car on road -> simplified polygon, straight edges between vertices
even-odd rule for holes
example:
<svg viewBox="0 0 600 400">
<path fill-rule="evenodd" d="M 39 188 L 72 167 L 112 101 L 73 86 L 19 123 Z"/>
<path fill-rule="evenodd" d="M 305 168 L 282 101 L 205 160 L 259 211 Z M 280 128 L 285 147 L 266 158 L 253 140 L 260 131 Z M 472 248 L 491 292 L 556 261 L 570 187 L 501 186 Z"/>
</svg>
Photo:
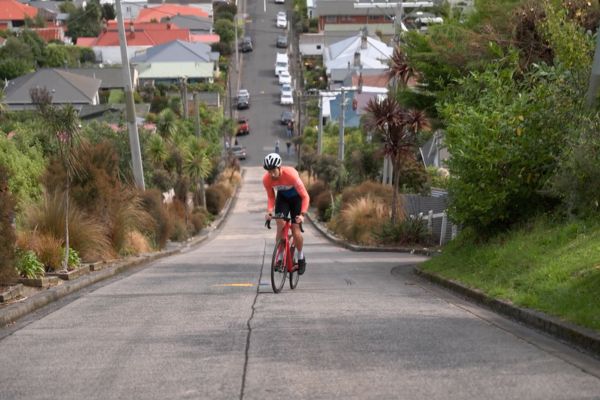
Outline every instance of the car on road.
<svg viewBox="0 0 600 400">
<path fill-rule="evenodd" d="M 280 104 L 283 105 L 293 105 L 293 96 L 291 95 L 291 91 L 290 93 L 282 93 L 280 99 Z"/>
<path fill-rule="evenodd" d="M 279 35 L 277 38 L 276 45 L 277 48 L 287 48 L 288 46 L 288 41 L 287 36 L 283 35 Z"/>
<path fill-rule="evenodd" d="M 277 19 L 276 23 L 276 27 L 279 28 L 283 28 L 283 29 L 287 28 L 287 19 L 284 15 L 283 17 L 279 16 Z"/>
<path fill-rule="evenodd" d="M 285 0 L 274 0 L 275 3 L 280 4 L 284 4 L 285 2 Z"/>
<path fill-rule="evenodd" d="M 285 83 L 280 86 L 280 91 L 281 93 L 286 92 L 292 91 L 292 89 L 291 84 Z"/>
<path fill-rule="evenodd" d="M 287 19 L 287 15 L 285 11 L 279 11 L 276 15 L 276 19 L 283 18 Z"/>
<path fill-rule="evenodd" d="M 250 132 L 249 124 L 248 122 L 248 118 L 244 117 L 240 117 L 238 120 L 237 135 L 248 135 Z"/>
<path fill-rule="evenodd" d="M 290 122 L 293 122 L 294 120 L 294 115 L 292 111 L 286 110 L 287 111 L 283 111 L 280 118 L 280 121 L 282 125 L 286 125 Z"/>
<path fill-rule="evenodd" d="M 249 96 L 238 96 L 236 104 L 236 106 L 238 110 L 247 109 L 249 108 L 250 102 Z"/>
<path fill-rule="evenodd" d="M 238 93 L 238 97 L 243 96 L 248 96 L 246 97 L 250 98 L 250 94 L 248 90 L 246 89 L 239 89 Z"/>
<path fill-rule="evenodd" d="M 245 160 L 246 158 L 247 153 L 246 151 L 246 147 L 237 145 L 238 146 L 232 146 L 230 149 L 232 153 L 233 156 L 240 160 Z"/>
<path fill-rule="evenodd" d="M 288 70 L 284 70 L 279 73 L 279 78 L 278 78 L 280 86 L 281 85 L 286 84 L 286 83 L 291 85 L 291 76 Z"/>
<path fill-rule="evenodd" d="M 249 52 L 253 51 L 253 47 L 252 40 L 250 37 L 244 37 L 241 41 L 239 47 L 239 48 L 241 52 Z"/>
</svg>

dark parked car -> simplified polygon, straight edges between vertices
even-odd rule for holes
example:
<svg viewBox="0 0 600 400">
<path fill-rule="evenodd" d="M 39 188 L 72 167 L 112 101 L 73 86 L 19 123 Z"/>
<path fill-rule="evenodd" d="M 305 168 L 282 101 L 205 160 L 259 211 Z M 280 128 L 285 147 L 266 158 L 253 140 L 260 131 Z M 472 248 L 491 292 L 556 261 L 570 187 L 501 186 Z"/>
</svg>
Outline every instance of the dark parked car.
<svg viewBox="0 0 600 400">
<path fill-rule="evenodd" d="M 240 160 L 245 160 L 246 158 L 246 148 L 243 146 L 232 146 L 231 149 L 233 156 Z"/>
<path fill-rule="evenodd" d="M 276 47 L 279 48 L 286 48 L 288 47 L 288 43 L 287 36 L 283 35 L 279 35 L 277 38 Z"/>
<path fill-rule="evenodd" d="M 239 47 L 241 52 L 249 52 L 253 51 L 253 46 L 252 41 L 250 37 L 244 37 L 241 41 Z"/>
<path fill-rule="evenodd" d="M 245 117 L 239 117 L 238 122 L 237 135 L 246 135 L 250 133 L 250 127 L 249 129 L 248 119 Z"/>
<path fill-rule="evenodd" d="M 283 111 L 281 115 L 280 121 L 282 125 L 286 125 L 290 122 L 293 122 L 294 120 L 294 116 L 293 112 L 289 111 Z"/>
</svg>

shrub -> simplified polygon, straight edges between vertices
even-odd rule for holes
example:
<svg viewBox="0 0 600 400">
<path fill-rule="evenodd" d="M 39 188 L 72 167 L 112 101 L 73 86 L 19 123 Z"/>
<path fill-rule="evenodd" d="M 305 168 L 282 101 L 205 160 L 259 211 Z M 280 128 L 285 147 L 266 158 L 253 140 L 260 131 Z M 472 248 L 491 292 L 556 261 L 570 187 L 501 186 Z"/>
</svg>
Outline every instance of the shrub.
<svg viewBox="0 0 600 400">
<path fill-rule="evenodd" d="M 327 189 L 327 190 L 323 191 L 316 196 L 312 202 L 316 208 L 318 212 L 318 218 L 322 221 L 328 221 L 329 217 L 327 216 L 327 212 L 331 205 L 331 191 Z"/>
<path fill-rule="evenodd" d="M 390 210 L 386 203 L 381 199 L 366 195 L 368 196 L 356 199 L 344 208 L 332 221 L 330 227 L 352 242 L 363 244 L 374 244 L 376 240 L 375 232 L 386 220 L 390 218 Z"/>
<path fill-rule="evenodd" d="M 40 277 L 44 275 L 44 267 L 43 263 L 39 260 L 34 252 L 30 250 L 24 251 L 19 251 L 18 256 L 16 267 L 18 274 L 22 277 L 32 279 Z"/>
<path fill-rule="evenodd" d="M 218 215 L 225 205 L 229 197 L 228 194 L 230 193 L 228 187 L 221 183 L 216 184 L 211 186 L 206 189 L 206 205 L 207 209 L 210 213 L 214 215 Z"/>
<path fill-rule="evenodd" d="M 67 269 L 70 270 L 77 268 L 81 263 L 81 259 L 78 253 L 75 249 L 71 248 L 69 248 L 69 252 L 67 262 Z M 66 251 L 66 248 L 62 248 L 61 251 L 61 255 L 63 259 Z"/>
<path fill-rule="evenodd" d="M 317 198 L 319 194 L 320 194 L 325 191 L 329 191 L 328 187 L 325 184 L 325 183 L 319 180 L 314 180 L 312 184 L 308 186 L 307 187 L 307 191 L 311 200 Z"/>
<path fill-rule="evenodd" d="M 5 283 L 9 283 L 15 276 L 13 265 L 15 254 L 14 250 L 16 238 L 15 231 L 13 224 L 15 202 L 11 193 L 8 188 L 9 174 L 7 169 L 2 165 L 0 165 L 0 238 L 2 238 L 0 241 L 0 284 Z"/>
<path fill-rule="evenodd" d="M 389 222 L 383 224 L 380 231 L 376 233 L 376 237 L 382 242 L 388 244 L 404 245 L 417 244 L 426 246 L 432 244 L 432 238 L 427 229 L 426 223 L 422 220 L 418 218 L 409 217 L 394 225 Z"/>
<path fill-rule="evenodd" d="M 342 207 L 345 208 L 345 205 L 353 203 L 355 200 L 369 196 L 376 200 L 381 200 L 387 204 L 391 204 L 393 190 L 391 186 L 371 181 L 366 181 L 358 185 L 345 188 L 342 193 Z"/>
<path fill-rule="evenodd" d="M 192 213 L 190 220 L 191 224 L 193 228 L 193 234 L 197 234 L 206 226 L 207 226 L 210 220 L 209 217 L 208 212 L 201 208 L 195 208 Z"/>
<path fill-rule="evenodd" d="M 127 234 L 127 235 L 123 251 L 124 254 L 136 254 L 147 253 L 152 250 L 148 238 L 140 232 L 136 230 L 133 230 Z"/>
<path fill-rule="evenodd" d="M 76 204 L 71 204 L 69 208 L 69 222 L 70 246 L 78 251 L 85 261 L 95 261 L 101 259 L 109 259 L 114 257 L 114 252 L 109 241 L 106 227 L 96 219 L 89 216 L 79 209 Z M 65 238 L 65 217 L 64 196 L 59 193 L 47 193 L 39 203 L 31 207 L 26 213 L 25 224 L 27 228 L 51 235 L 57 238 Z"/>
<path fill-rule="evenodd" d="M 109 227 L 109 236 L 115 250 L 122 252 L 126 251 L 127 241 L 128 235 L 133 231 L 147 231 L 152 229 L 154 222 L 154 218 L 143 208 L 143 200 L 136 193 L 130 192 L 126 198 L 119 202 L 112 204 L 112 208 L 108 210 L 109 218 L 107 222 Z"/>
<path fill-rule="evenodd" d="M 164 248 L 170 236 L 173 229 L 173 223 L 170 218 L 167 208 L 162 199 L 162 193 L 156 189 L 149 189 L 142 193 L 141 192 L 142 204 L 144 208 L 154 220 L 154 224 L 148 233 L 156 246 L 160 249 Z"/>
<path fill-rule="evenodd" d="M 55 237 L 53 234 L 33 232 L 30 243 L 31 248 L 45 267 L 47 271 L 56 271 L 61 269 L 64 255 L 63 252 L 63 239 Z"/>
</svg>

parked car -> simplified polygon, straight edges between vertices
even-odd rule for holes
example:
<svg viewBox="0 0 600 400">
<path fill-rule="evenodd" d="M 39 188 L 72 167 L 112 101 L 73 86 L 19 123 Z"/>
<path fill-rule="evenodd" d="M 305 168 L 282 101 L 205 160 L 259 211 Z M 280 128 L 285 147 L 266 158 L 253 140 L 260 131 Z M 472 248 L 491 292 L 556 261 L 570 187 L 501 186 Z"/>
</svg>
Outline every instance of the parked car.
<svg viewBox="0 0 600 400">
<path fill-rule="evenodd" d="M 237 101 L 236 105 L 238 110 L 244 109 L 248 109 L 250 104 L 250 95 L 247 89 L 240 89 L 238 92 Z"/>
<path fill-rule="evenodd" d="M 287 19 L 287 15 L 285 11 L 278 11 L 278 13 L 276 15 L 276 19 L 283 18 Z"/>
<path fill-rule="evenodd" d="M 285 93 L 287 94 L 282 93 L 280 99 L 280 104 L 283 105 L 292 105 L 293 103 L 293 95 L 292 97 L 291 93 Z"/>
<path fill-rule="evenodd" d="M 237 145 L 239 146 L 232 146 L 231 149 L 233 156 L 240 160 L 245 160 L 246 158 L 247 153 L 246 152 L 246 147 Z"/>
<path fill-rule="evenodd" d="M 280 86 L 280 91 L 281 93 L 286 92 L 292 91 L 293 90 L 291 86 L 291 84 L 285 83 L 281 85 Z"/>
<path fill-rule="evenodd" d="M 285 0 L 275 0 L 275 3 L 282 4 L 286 3 L 285 2 Z"/>
<path fill-rule="evenodd" d="M 279 16 L 277 19 L 276 23 L 276 27 L 279 28 L 283 28 L 283 29 L 287 28 L 287 18 L 284 16 Z"/>
<path fill-rule="evenodd" d="M 239 47 L 240 51 L 243 52 L 249 52 L 253 51 L 253 46 L 252 41 L 250 37 L 244 37 L 241 41 Z"/>
<path fill-rule="evenodd" d="M 286 83 L 291 85 L 291 76 L 288 70 L 284 70 L 279 73 L 279 78 L 278 78 L 280 86 L 281 85 L 286 84 Z"/>
<path fill-rule="evenodd" d="M 288 41 L 287 36 L 283 35 L 279 35 L 277 38 L 276 45 L 277 48 L 287 48 L 288 46 Z"/>
<path fill-rule="evenodd" d="M 246 135 L 250 133 L 249 123 L 248 122 L 248 118 L 244 117 L 240 117 L 238 120 L 237 135 Z"/>
<path fill-rule="evenodd" d="M 287 111 L 283 111 L 280 118 L 280 121 L 282 125 L 286 125 L 290 122 L 293 122 L 294 120 L 294 115 L 292 111 L 286 110 Z"/>
<path fill-rule="evenodd" d="M 246 89 L 239 89 L 238 93 L 238 97 L 243 96 L 248 96 L 246 97 L 250 98 L 250 94 L 248 90 Z"/>
</svg>

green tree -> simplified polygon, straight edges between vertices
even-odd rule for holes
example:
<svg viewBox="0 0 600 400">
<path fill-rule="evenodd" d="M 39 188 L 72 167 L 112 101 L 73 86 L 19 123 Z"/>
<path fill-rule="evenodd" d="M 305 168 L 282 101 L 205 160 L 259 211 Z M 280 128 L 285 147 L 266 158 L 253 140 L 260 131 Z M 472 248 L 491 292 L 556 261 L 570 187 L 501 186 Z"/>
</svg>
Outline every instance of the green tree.
<svg viewBox="0 0 600 400">
<path fill-rule="evenodd" d="M 206 145 L 202 139 L 192 137 L 190 140 L 186 149 L 185 162 L 185 170 L 188 175 L 197 189 L 200 197 L 200 205 L 206 209 L 205 179 L 209 176 L 212 170 L 212 164 L 206 150 Z"/>
<path fill-rule="evenodd" d="M 101 30 L 102 9 L 97 0 L 93 0 L 87 4 L 85 9 L 80 7 L 70 13 L 67 23 L 68 30 L 66 34 L 76 42 L 78 37 L 93 37 L 98 36 Z"/>
<path fill-rule="evenodd" d="M 220 19 L 215 22 L 214 27 L 215 32 L 220 36 L 220 42 L 226 44 L 231 44 L 235 38 L 235 28 L 233 22 L 227 19 Z"/>
</svg>

